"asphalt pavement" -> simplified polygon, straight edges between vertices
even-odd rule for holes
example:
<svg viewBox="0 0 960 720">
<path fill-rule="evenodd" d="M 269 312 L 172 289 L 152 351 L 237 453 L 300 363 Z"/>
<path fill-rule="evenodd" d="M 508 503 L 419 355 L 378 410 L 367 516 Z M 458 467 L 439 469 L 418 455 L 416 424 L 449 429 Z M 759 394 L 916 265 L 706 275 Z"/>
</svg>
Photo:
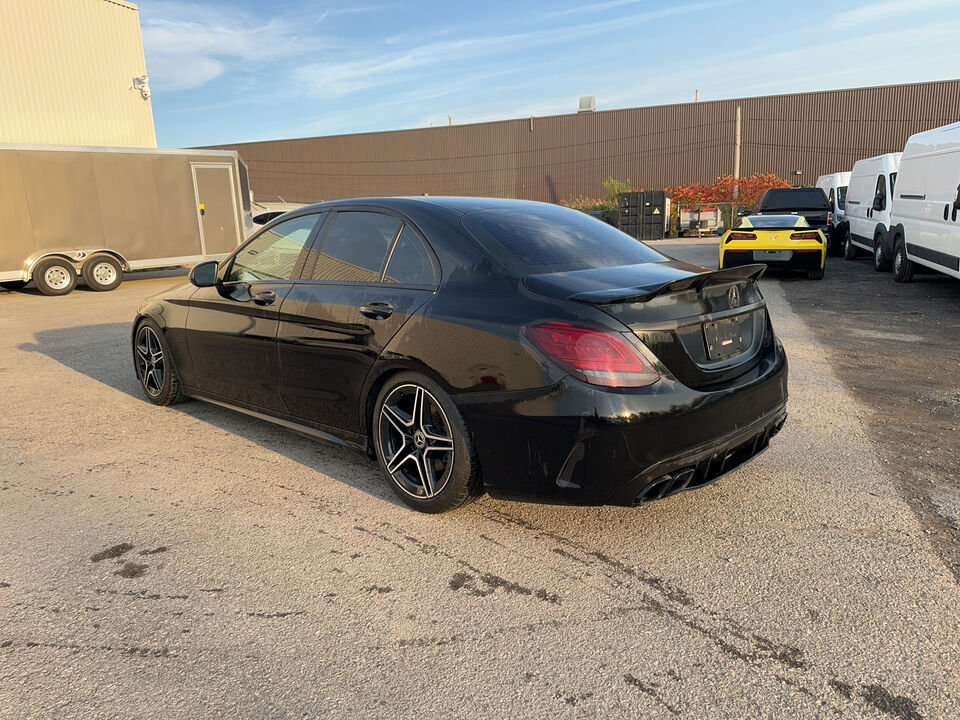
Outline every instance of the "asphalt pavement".
<svg viewBox="0 0 960 720">
<path fill-rule="evenodd" d="M 878 411 L 837 372 L 837 353 L 785 278 L 762 280 L 773 319 L 791 360 L 790 419 L 763 456 L 710 487 L 637 508 L 579 508 L 481 500 L 451 515 L 422 516 L 397 503 L 370 459 L 200 401 L 161 409 L 140 398 L 129 352 L 130 322 L 139 300 L 170 285 L 171 278 L 131 280 L 112 293 L 75 292 L 61 299 L 0 291 L 0 540 L 0 718 L 691 718 L 950 718 L 960 716 L 960 591 L 927 520 L 913 506 L 872 422 Z M 685 243 L 664 249 L 706 263 L 716 246 Z"/>
</svg>

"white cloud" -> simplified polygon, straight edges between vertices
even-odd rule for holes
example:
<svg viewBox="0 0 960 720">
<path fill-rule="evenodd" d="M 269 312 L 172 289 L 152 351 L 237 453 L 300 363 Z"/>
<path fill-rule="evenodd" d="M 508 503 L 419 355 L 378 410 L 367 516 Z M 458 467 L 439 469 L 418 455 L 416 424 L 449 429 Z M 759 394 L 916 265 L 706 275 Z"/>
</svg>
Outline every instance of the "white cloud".
<svg viewBox="0 0 960 720">
<path fill-rule="evenodd" d="M 259 20 L 233 8 L 177 2 L 143 3 L 141 10 L 142 33 L 148 70 L 154 89 L 170 91 L 197 88 L 220 76 L 230 68 L 237 66 L 249 70 L 273 61 L 302 53 L 305 40 L 301 26 L 281 18 Z M 320 22 L 325 16 L 322 12 L 314 22 Z M 316 46 L 317 38 L 313 37 L 309 40 Z"/>
<path fill-rule="evenodd" d="M 558 44 L 628 28 L 662 18 L 696 12 L 723 5 L 727 5 L 733 0 L 709 0 L 687 5 L 677 5 L 593 23 L 579 23 L 552 29 L 427 43 L 404 51 L 393 51 L 370 58 L 366 47 L 362 58 L 355 60 L 337 60 L 329 62 L 311 62 L 295 70 L 294 79 L 315 96 L 340 97 L 358 91 L 390 84 L 409 76 L 411 71 L 448 70 L 454 65 L 482 57 L 493 56 L 499 58 L 513 51 L 527 51 L 532 48 Z"/>
<path fill-rule="evenodd" d="M 863 25 L 887 22 L 900 16 L 911 15 L 918 19 L 924 19 L 922 13 L 946 7 L 957 8 L 960 4 L 957 0 L 887 0 L 883 2 L 868 3 L 867 5 L 838 13 L 831 19 L 830 26 L 835 29 L 854 29 Z"/>
</svg>

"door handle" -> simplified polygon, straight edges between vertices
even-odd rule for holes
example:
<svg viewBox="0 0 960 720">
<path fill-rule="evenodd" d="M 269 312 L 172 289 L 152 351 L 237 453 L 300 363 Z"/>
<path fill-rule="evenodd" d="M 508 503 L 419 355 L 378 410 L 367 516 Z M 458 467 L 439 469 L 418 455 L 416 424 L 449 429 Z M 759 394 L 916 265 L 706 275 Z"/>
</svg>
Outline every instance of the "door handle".
<svg viewBox="0 0 960 720">
<path fill-rule="evenodd" d="M 252 299 L 255 304 L 262 305 L 264 306 L 273 304 L 276 300 L 277 296 L 275 292 L 269 290 L 265 290 L 256 293 L 252 295 Z"/>
<path fill-rule="evenodd" d="M 390 304 L 383 302 L 372 302 L 367 304 L 361 305 L 359 309 L 362 315 L 375 319 L 384 319 L 388 317 L 392 314 L 394 309 Z"/>
</svg>

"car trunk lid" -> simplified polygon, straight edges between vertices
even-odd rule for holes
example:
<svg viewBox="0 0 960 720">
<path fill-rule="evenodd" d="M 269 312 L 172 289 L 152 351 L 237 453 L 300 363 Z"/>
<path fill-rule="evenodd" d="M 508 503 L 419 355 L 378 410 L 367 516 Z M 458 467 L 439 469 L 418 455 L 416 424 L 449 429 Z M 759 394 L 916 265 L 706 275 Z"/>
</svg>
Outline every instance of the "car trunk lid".
<svg viewBox="0 0 960 720">
<path fill-rule="evenodd" d="M 713 271 L 676 260 L 665 262 L 524 276 L 524 283 L 532 291 L 552 297 L 589 304 L 621 321 L 650 349 L 675 377 L 689 387 L 702 388 L 730 381 L 754 368 L 760 360 L 762 348 L 772 340 L 767 334 L 768 322 L 765 304 L 756 282 L 765 270 L 764 265 L 751 265 Z"/>
</svg>

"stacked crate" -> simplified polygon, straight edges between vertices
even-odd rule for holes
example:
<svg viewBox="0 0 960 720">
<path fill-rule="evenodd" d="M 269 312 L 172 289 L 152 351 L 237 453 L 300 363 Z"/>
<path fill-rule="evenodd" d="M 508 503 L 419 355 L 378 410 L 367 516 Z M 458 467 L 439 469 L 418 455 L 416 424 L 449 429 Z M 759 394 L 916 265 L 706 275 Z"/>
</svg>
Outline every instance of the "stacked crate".
<svg viewBox="0 0 960 720">
<path fill-rule="evenodd" d="M 642 240 L 653 240 L 665 238 L 665 231 L 669 216 L 666 193 L 661 191 L 638 191 L 622 193 L 618 196 L 619 204 L 619 228 L 632 237 Z"/>
</svg>

